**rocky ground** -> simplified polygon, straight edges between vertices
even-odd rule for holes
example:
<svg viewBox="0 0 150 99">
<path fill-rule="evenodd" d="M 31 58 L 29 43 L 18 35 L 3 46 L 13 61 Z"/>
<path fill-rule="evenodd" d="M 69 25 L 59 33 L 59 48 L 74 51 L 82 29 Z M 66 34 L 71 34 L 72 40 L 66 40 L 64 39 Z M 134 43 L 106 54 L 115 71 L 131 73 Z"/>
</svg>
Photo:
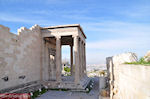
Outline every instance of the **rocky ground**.
<svg viewBox="0 0 150 99">
<path fill-rule="evenodd" d="M 95 80 L 94 81 L 94 86 L 92 90 L 88 93 L 82 92 L 78 92 L 64 91 L 53 91 L 51 90 L 47 92 L 36 99 L 106 99 L 104 98 L 99 97 L 99 77 L 95 77 L 91 79 Z"/>
</svg>

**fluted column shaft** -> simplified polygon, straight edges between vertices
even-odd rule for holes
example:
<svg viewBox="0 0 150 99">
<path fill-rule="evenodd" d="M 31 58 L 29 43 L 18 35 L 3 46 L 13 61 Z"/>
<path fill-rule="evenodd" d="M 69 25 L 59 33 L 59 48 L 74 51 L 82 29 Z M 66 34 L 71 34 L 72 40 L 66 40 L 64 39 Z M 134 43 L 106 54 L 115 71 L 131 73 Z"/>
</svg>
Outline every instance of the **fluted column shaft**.
<svg viewBox="0 0 150 99">
<path fill-rule="evenodd" d="M 56 78 L 57 82 L 61 82 L 61 37 L 59 36 L 57 37 L 56 38 Z"/>
<path fill-rule="evenodd" d="M 74 39 L 74 51 L 75 65 L 75 83 L 78 84 L 79 82 L 79 40 L 77 36 L 75 36 Z"/>
</svg>

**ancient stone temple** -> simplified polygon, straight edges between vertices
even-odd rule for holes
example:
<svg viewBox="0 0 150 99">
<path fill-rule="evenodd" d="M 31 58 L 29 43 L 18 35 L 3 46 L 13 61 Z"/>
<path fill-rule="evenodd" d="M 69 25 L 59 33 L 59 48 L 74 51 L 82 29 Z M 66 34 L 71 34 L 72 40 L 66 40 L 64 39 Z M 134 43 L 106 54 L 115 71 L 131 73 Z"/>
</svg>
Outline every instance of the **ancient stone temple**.
<svg viewBox="0 0 150 99">
<path fill-rule="evenodd" d="M 0 26 L 0 82 L 0 92 L 15 92 L 20 91 L 19 88 L 23 90 L 24 88 L 28 91 L 34 90 L 42 86 L 46 86 L 49 88 L 60 88 L 78 90 L 84 90 L 88 84 L 90 80 L 89 79 L 86 75 L 86 54 L 85 50 L 86 40 L 85 42 L 86 37 L 80 25 L 78 24 L 74 24 L 72 25 L 66 25 L 46 27 L 40 27 L 36 25 L 28 29 L 24 27 L 18 29 L 18 35 L 11 33 L 8 28 L 1 25 Z M 63 45 L 69 45 L 70 47 L 70 58 L 71 72 L 71 76 L 63 76 L 62 73 L 62 57 L 61 49 Z"/>
</svg>

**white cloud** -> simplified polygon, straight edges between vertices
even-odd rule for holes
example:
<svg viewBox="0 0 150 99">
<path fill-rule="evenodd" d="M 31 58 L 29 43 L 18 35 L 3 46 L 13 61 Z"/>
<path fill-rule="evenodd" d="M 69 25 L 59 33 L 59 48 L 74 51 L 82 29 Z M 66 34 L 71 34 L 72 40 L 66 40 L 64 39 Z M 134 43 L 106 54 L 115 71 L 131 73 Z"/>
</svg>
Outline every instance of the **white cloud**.
<svg viewBox="0 0 150 99">
<path fill-rule="evenodd" d="M 111 34 L 109 33 L 118 34 L 124 34 L 130 36 L 150 36 L 150 32 L 149 34 L 150 30 L 150 24 L 138 23 L 129 22 L 117 21 L 113 20 L 115 21 L 108 21 L 98 22 L 86 23 L 82 23 L 83 27 L 87 30 L 85 31 L 92 31 L 97 33 L 97 35 L 101 35 L 101 33 L 106 33 Z"/>
<path fill-rule="evenodd" d="M 20 16 L 14 14 L 4 13 L 0 13 L 0 21 L 11 22 L 17 22 L 29 24 L 34 24 L 32 25 L 37 24 L 43 26 L 48 26 L 59 25 L 63 23 L 59 21 L 55 21 L 53 20 L 47 19 L 41 16 L 42 17 L 38 17 L 34 16 L 33 17 L 25 15 L 25 16 L 20 14 Z"/>
<path fill-rule="evenodd" d="M 150 12 L 150 8 L 149 4 L 146 4 L 142 5 L 134 5 L 134 6 L 129 9 L 131 10 L 128 9 L 122 12 L 119 13 L 121 14 L 129 17 L 136 18 L 143 18 L 144 20 L 145 17 L 149 17 L 150 15 L 149 10 Z"/>
<path fill-rule="evenodd" d="M 46 22 L 46 20 L 40 20 L 33 18 L 29 17 L 31 18 L 20 16 L 16 16 L 12 14 L 2 13 L 1 12 L 0 19 L 1 21 L 12 22 L 17 22 L 30 23 L 38 23 L 36 22 L 41 23 Z"/>
<path fill-rule="evenodd" d="M 87 48 L 89 49 L 93 48 L 91 49 L 99 49 L 108 50 L 113 48 L 113 50 L 123 49 L 130 48 L 134 48 L 132 49 L 139 48 L 144 47 L 144 48 L 148 47 L 148 46 L 150 43 L 150 39 L 148 38 L 136 38 L 132 37 L 134 38 L 126 38 L 120 39 L 122 38 L 118 39 L 107 40 L 92 42 L 88 42 L 87 44 Z"/>
<path fill-rule="evenodd" d="M 133 52 L 137 53 L 139 57 L 143 56 L 146 52 L 146 51 L 150 50 L 150 38 L 149 40 L 150 34 L 150 24 L 129 23 L 128 22 L 109 21 L 102 21 L 104 22 L 91 23 L 83 24 L 84 27 L 86 31 L 90 31 L 88 35 L 96 35 L 96 38 L 90 38 L 91 40 L 87 40 L 87 63 L 89 64 L 91 64 L 98 63 L 96 64 L 105 63 L 105 59 L 106 57 L 115 55 L 120 53 L 129 52 Z M 111 38 L 106 38 L 105 36 L 111 35 Z M 91 30 L 93 33 L 91 34 Z M 98 39 L 101 37 L 102 39 Z M 103 36 L 104 38 L 102 38 Z M 89 38 L 88 36 L 87 37 Z"/>
</svg>

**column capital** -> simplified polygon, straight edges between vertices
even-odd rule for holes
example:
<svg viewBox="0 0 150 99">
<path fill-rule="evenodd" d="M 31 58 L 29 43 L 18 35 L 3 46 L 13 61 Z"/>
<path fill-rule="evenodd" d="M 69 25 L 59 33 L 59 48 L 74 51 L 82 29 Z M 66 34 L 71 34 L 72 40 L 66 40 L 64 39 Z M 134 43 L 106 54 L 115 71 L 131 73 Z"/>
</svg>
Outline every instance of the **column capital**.
<svg viewBox="0 0 150 99">
<path fill-rule="evenodd" d="M 54 37 L 58 40 L 61 39 L 61 36 L 56 36 Z"/>
<path fill-rule="evenodd" d="M 79 38 L 79 36 L 77 35 L 72 35 L 73 38 Z"/>
</svg>

